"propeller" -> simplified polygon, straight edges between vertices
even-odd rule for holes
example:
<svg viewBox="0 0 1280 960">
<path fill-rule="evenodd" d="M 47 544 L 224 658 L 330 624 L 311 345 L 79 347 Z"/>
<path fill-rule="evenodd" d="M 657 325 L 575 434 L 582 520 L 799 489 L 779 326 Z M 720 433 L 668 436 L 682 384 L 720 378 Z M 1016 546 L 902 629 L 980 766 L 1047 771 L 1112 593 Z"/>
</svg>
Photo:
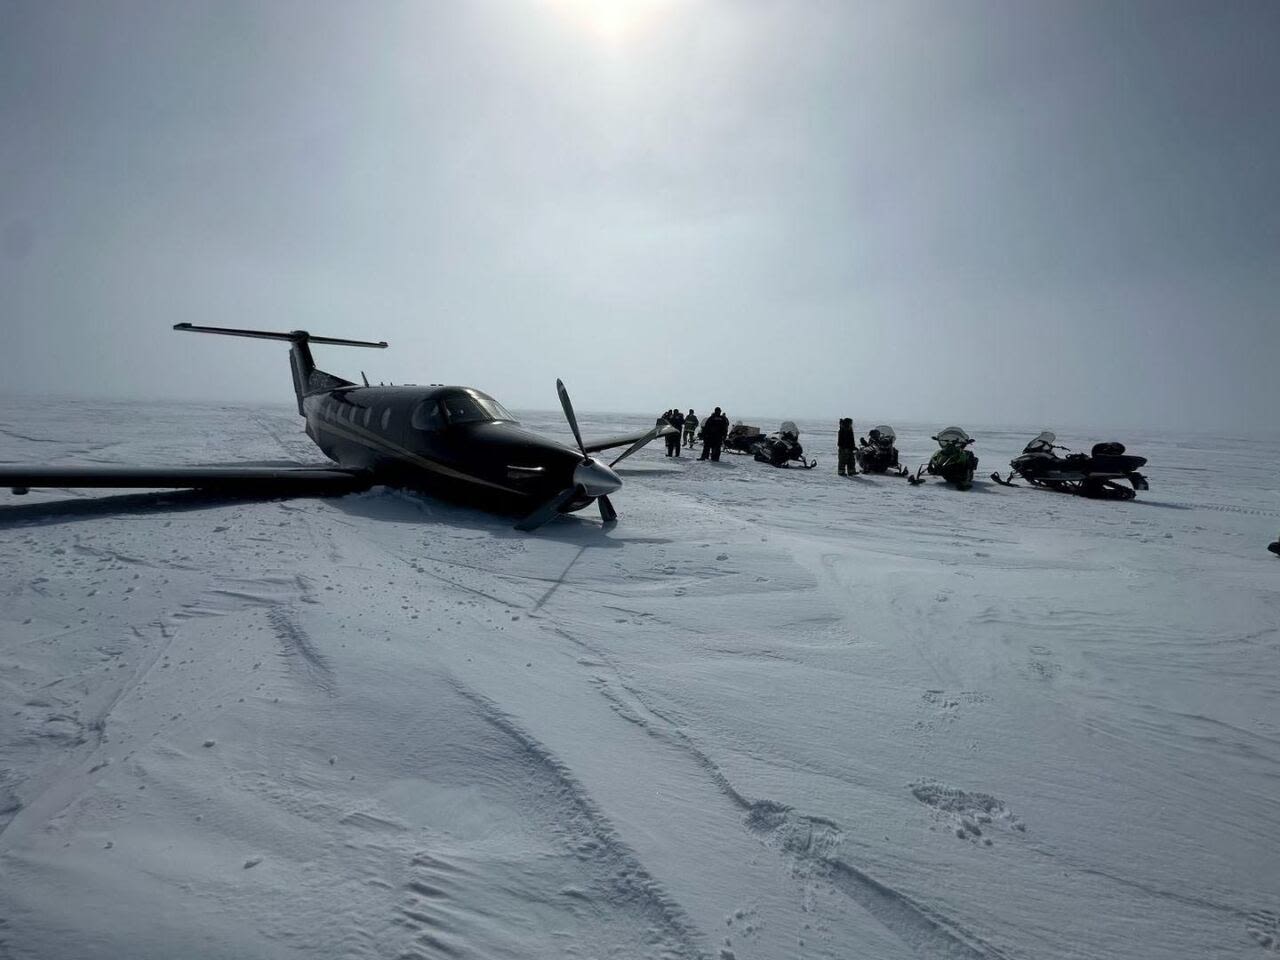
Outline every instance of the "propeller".
<svg viewBox="0 0 1280 960">
<path fill-rule="evenodd" d="M 585 458 L 584 465 L 590 465 L 594 466 L 594 462 L 587 453 L 574 410 L 566 388 L 562 380 L 557 379 L 556 383 L 557 391 L 563 411 L 569 424 L 580 450 Z M 617 522 L 617 513 L 607 495 L 603 494 L 597 496 L 597 504 L 602 520 L 606 524 L 611 524 Z"/>
<path fill-rule="evenodd" d="M 517 529 L 527 531 L 535 529 L 553 518 L 570 502 L 576 497 L 582 495 L 595 497 L 602 520 L 607 526 L 617 521 L 617 513 L 606 493 L 616 490 L 621 482 L 611 470 L 591 458 L 586 449 L 571 401 L 562 380 L 557 379 L 556 386 L 562 408 L 584 460 L 574 470 L 573 485 L 558 493 L 527 516 L 517 525 Z M 644 444 L 640 444 L 625 452 L 619 460 Z"/>
<path fill-rule="evenodd" d="M 533 531 L 554 518 L 560 511 L 564 507 L 578 495 L 577 487 L 573 486 L 565 489 L 541 505 L 515 525 L 515 529 L 525 532 Z"/>
<path fill-rule="evenodd" d="M 584 457 L 589 459 L 569 396 L 562 380 L 557 379 L 556 386 L 561 405 L 577 443 Z"/>
<path fill-rule="evenodd" d="M 656 426 L 648 433 L 634 443 L 625 451 L 609 464 L 611 468 L 645 446 L 658 437 L 668 435 L 676 430 L 673 426 L 666 424 L 660 426 Z"/>
<path fill-rule="evenodd" d="M 597 504 L 604 524 L 609 525 L 616 523 L 618 516 L 607 495 L 603 495 L 597 498 Z"/>
</svg>

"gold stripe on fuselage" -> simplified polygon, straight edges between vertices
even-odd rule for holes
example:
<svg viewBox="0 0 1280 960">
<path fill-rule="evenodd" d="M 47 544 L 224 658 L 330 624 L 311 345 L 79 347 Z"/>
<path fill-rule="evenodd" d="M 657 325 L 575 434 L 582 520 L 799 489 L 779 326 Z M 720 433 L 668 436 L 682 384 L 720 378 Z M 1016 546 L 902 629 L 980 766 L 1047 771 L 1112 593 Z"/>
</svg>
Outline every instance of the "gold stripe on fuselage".
<svg viewBox="0 0 1280 960">
<path fill-rule="evenodd" d="M 337 425 L 317 415 L 315 419 L 316 425 L 346 439 L 374 446 L 404 461 L 432 472 L 451 478 L 482 485 L 508 493 L 526 497 L 531 496 L 527 492 L 503 485 L 457 470 L 442 463 L 424 457 L 362 427 L 351 424 Z"/>
</svg>

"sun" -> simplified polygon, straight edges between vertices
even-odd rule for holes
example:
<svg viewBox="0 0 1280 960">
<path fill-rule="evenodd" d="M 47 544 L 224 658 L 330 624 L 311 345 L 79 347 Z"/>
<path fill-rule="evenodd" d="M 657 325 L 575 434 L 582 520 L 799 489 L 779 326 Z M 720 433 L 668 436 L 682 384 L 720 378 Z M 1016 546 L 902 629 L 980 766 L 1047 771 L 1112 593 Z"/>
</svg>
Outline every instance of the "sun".
<svg viewBox="0 0 1280 960">
<path fill-rule="evenodd" d="M 549 0 L 550 5 L 568 20 L 601 41 L 612 44 L 622 43 L 640 34 L 655 22 L 675 0 Z"/>
</svg>

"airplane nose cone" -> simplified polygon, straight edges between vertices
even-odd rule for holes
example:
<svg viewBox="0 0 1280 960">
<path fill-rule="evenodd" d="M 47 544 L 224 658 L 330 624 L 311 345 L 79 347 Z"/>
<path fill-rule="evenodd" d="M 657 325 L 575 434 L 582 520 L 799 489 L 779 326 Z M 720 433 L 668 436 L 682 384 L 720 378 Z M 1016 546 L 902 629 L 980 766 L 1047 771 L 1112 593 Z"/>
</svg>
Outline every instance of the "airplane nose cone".
<svg viewBox="0 0 1280 960">
<path fill-rule="evenodd" d="M 618 490 L 622 485 L 622 480 L 611 468 L 595 461 L 588 459 L 579 464 L 575 469 L 573 477 L 574 483 L 584 489 L 587 495 L 593 497 L 606 496 Z"/>
</svg>

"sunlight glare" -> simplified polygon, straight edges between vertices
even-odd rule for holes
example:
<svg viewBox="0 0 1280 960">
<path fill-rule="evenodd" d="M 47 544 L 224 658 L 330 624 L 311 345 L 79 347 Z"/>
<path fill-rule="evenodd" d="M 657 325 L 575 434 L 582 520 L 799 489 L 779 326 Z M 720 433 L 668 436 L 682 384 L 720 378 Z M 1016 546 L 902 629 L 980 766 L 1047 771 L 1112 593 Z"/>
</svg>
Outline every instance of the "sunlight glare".
<svg viewBox="0 0 1280 960">
<path fill-rule="evenodd" d="M 666 9 L 672 6 L 673 0 L 551 0 L 551 5 L 569 21 L 601 41 L 611 44 L 622 43 L 640 34 L 654 23 Z"/>
</svg>

